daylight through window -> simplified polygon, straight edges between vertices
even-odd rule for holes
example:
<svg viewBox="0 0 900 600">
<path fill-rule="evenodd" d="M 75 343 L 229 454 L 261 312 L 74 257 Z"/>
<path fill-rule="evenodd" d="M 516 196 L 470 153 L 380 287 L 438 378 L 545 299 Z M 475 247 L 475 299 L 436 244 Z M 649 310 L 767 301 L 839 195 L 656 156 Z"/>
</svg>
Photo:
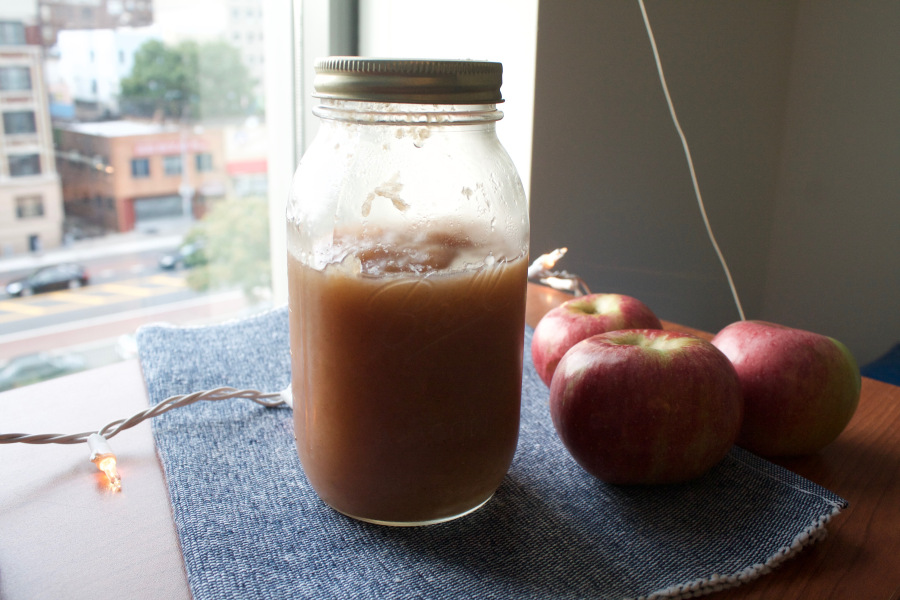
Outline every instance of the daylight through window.
<svg viewBox="0 0 900 600">
<path fill-rule="evenodd" d="M 81 0 L 0 2 L 0 362 L 31 360 L 48 353 L 86 369 L 135 356 L 134 332 L 141 323 L 203 324 L 267 310 L 272 304 L 269 229 L 269 128 L 263 54 L 267 46 L 267 27 L 276 27 L 280 57 L 291 57 L 292 2 L 272 4 L 288 16 L 264 22 L 264 0 L 143 0 L 88 2 Z M 40 270 L 64 265 L 78 267 L 79 285 L 70 289 L 32 288 L 22 283 Z M 290 75 L 279 84 L 281 97 L 293 97 Z M 293 136 L 291 126 L 276 126 L 279 136 Z M 27 382 L 0 380 L 0 390 Z"/>
</svg>

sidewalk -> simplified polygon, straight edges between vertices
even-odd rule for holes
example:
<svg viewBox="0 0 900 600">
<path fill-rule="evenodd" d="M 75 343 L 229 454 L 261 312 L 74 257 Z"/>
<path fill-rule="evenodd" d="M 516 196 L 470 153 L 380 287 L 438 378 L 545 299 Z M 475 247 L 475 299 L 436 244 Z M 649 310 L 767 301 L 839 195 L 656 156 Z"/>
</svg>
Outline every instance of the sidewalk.
<svg viewBox="0 0 900 600">
<path fill-rule="evenodd" d="M 23 254 L 10 257 L 0 257 L 0 279 L 4 274 L 16 271 L 33 270 L 43 266 L 65 262 L 81 262 L 100 257 L 152 250 L 161 250 L 174 248 L 181 244 L 187 227 L 169 229 L 158 233 L 148 233 L 136 231 L 110 234 L 99 237 L 76 241 L 67 246 L 51 249 L 37 253 Z"/>
</svg>

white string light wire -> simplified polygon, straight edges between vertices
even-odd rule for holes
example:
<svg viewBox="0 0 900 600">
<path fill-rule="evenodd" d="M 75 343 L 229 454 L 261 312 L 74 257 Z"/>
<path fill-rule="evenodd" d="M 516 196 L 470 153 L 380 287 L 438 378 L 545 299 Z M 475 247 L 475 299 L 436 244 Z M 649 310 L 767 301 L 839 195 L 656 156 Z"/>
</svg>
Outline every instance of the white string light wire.
<svg viewBox="0 0 900 600">
<path fill-rule="evenodd" d="M 643 0 L 638 0 L 646 30 L 648 34 L 659 77 L 673 123 L 680 138 L 688 165 L 696 198 L 707 233 L 724 271 L 741 321 L 746 319 L 733 279 L 722 252 L 715 238 L 710 225 L 700 191 L 692 158 L 686 138 L 678 120 L 665 78 L 655 39 Z"/>
<path fill-rule="evenodd" d="M 91 450 L 91 459 L 107 476 L 113 491 L 121 490 L 121 480 L 117 471 L 115 457 L 107 441 L 120 432 L 135 426 L 145 420 L 155 417 L 171 410 L 202 401 L 217 401 L 233 399 L 247 399 L 266 407 L 292 406 L 290 388 L 279 392 L 265 393 L 254 390 L 241 390 L 229 387 L 220 387 L 214 389 L 169 397 L 161 402 L 126 419 L 120 419 L 109 423 L 97 430 L 71 434 L 46 434 L 0 433 L 0 444 L 13 443 L 42 444 L 71 444 L 88 443 Z"/>
<path fill-rule="evenodd" d="M 199 401 L 218 401 L 232 399 L 248 399 L 267 407 L 290 405 L 289 390 L 271 393 L 264 393 L 254 390 L 239 390 L 228 387 L 220 387 L 214 389 L 182 395 L 172 396 L 150 408 L 137 413 L 129 418 L 116 420 L 97 430 L 73 434 L 24 434 L 18 433 L 0 434 L 0 443 L 59 444 L 75 444 L 87 442 L 89 436 L 96 433 L 108 440 L 120 432 L 130 428 L 145 420 L 159 415 L 174 409 L 189 405 Z"/>
</svg>

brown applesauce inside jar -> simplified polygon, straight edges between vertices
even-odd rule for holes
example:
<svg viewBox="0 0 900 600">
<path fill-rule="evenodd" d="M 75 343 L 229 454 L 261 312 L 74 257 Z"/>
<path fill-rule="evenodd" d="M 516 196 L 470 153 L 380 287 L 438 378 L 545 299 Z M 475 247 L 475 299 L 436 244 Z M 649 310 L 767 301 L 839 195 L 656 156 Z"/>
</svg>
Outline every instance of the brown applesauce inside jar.
<svg viewBox="0 0 900 600">
<path fill-rule="evenodd" d="M 491 498 L 510 466 L 517 443 L 520 403 L 527 257 L 512 255 L 506 248 L 477 245 L 466 236 L 456 233 L 401 234 L 376 233 L 339 235 L 315 253 L 322 268 L 309 267 L 290 251 L 288 258 L 295 433 L 302 466 L 318 496 L 333 508 L 353 518 L 384 524 L 413 525 L 448 520 L 473 510 Z"/>
</svg>

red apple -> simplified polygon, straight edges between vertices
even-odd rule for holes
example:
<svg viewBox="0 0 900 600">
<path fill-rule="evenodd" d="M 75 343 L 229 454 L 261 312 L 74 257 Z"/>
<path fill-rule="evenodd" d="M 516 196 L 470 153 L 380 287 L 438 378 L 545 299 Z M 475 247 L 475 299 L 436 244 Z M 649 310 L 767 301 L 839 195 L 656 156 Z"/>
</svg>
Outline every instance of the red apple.
<svg viewBox="0 0 900 600">
<path fill-rule="evenodd" d="M 550 413 L 560 439 L 579 465 L 603 481 L 616 484 L 652 484 L 681 482 L 697 478 L 719 463 L 734 445 L 741 425 L 743 404 L 740 385 L 734 368 L 726 356 L 706 340 L 684 333 L 659 330 L 622 330 L 594 336 L 574 345 L 560 361 L 550 387 Z"/>
<path fill-rule="evenodd" d="M 737 444 L 764 457 L 807 455 L 816 452 L 836 439 L 849 422 L 859 402 L 861 379 L 857 363 L 847 348 L 837 340 L 820 334 L 761 321 L 740 321 L 727 326 L 711 340 L 734 364 L 743 388 L 745 407 L 745 418 Z"/>
<path fill-rule="evenodd" d="M 532 343 L 532 359 L 538 374 L 546 385 L 550 385 L 553 374 L 561 358 L 575 344 L 591 336 L 615 330 L 630 329 L 661 329 L 662 325 L 656 315 L 643 303 L 635 298 L 621 294 L 597 293 L 572 299 L 549 311 L 539 322 L 534 332 Z"/>
</svg>

